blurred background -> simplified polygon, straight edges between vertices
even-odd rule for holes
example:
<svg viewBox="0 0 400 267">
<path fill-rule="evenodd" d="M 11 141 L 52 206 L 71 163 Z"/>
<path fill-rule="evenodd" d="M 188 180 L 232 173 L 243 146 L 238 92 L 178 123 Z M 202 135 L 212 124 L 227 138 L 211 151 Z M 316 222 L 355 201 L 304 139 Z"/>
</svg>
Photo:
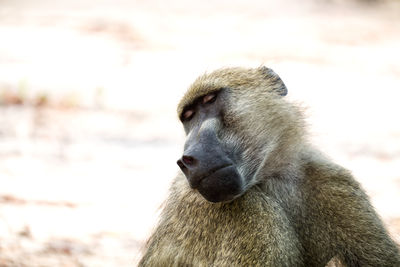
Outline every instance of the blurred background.
<svg viewBox="0 0 400 267">
<path fill-rule="evenodd" d="M 157 220 L 159 209 L 172 179 L 178 171 L 176 161 L 181 153 L 184 135 L 176 115 L 176 105 L 190 83 L 200 74 L 225 66 L 257 67 L 263 64 L 274 69 L 288 86 L 289 99 L 306 107 L 311 140 L 335 161 L 351 170 L 367 191 L 394 239 L 400 243 L 400 1 L 270 0 L 230 1 L 137 0 L 59 1 L 0 0 L 0 266 L 135 266 L 139 260 L 142 247 Z"/>
</svg>

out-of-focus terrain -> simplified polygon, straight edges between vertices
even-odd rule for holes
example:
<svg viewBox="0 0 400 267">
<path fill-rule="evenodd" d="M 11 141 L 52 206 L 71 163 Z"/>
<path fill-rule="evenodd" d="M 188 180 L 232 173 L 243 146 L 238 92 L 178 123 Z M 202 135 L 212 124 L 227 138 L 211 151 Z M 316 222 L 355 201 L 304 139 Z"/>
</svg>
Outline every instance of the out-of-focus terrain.
<svg viewBox="0 0 400 267">
<path fill-rule="evenodd" d="M 209 1 L 144 1 L 106 0 L 98 1 L 0 0 L 0 266 L 135 266 L 140 256 L 140 251 L 157 218 L 158 209 L 166 195 L 170 181 L 178 171 L 175 161 L 181 153 L 183 133 L 175 114 L 175 106 L 189 84 L 198 75 L 222 66 L 242 66 L 255 67 L 264 64 L 274 69 L 284 80 L 289 90 L 289 98 L 306 107 L 311 140 L 333 159 L 351 170 L 367 191 L 395 240 L 400 243 L 400 3 L 396 1 L 297 1 L 293 0 Z"/>
</svg>

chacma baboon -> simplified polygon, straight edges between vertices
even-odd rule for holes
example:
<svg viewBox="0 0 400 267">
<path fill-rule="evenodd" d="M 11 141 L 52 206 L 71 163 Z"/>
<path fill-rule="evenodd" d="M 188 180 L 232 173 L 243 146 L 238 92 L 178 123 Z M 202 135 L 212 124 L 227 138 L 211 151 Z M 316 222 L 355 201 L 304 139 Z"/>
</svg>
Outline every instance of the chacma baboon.
<svg viewBox="0 0 400 267">
<path fill-rule="evenodd" d="M 177 162 L 184 175 L 178 175 L 174 181 L 157 227 L 147 244 L 147 250 L 139 265 L 144 266 L 325 266 L 333 257 L 346 266 L 400 266 L 399 248 L 389 236 L 364 191 L 347 170 L 333 163 L 307 143 L 301 109 L 285 100 L 287 90 L 281 79 L 270 69 L 262 67 L 256 69 L 232 68 L 221 69 L 198 78 L 185 94 L 178 107 L 178 113 L 187 135 L 183 156 Z"/>
</svg>

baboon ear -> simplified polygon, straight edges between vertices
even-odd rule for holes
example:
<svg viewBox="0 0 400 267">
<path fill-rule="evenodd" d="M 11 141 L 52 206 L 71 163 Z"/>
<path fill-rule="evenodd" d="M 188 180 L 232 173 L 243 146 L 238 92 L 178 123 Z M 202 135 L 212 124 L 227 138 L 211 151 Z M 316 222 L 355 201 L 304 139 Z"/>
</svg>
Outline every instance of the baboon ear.
<svg viewBox="0 0 400 267">
<path fill-rule="evenodd" d="M 264 66 L 260 67 L 260 70 L 266 78 L 270 80 L 272 84 L 273 88 L 273 90 L 281 96 L 286 96 L 288 92 L 287 88 L 284 83 L 278 75 L 271 69 Z"/>
</svg>

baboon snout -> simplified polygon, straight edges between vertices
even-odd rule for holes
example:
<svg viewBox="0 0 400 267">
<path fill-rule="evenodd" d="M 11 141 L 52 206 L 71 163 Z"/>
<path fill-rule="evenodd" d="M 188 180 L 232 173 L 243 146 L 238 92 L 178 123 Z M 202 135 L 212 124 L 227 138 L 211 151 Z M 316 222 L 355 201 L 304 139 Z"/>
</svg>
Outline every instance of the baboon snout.
<svg viewBox="0 0 400 267">
<path fill-rule="evenodd" d="M 198 132 L 197 136 L 198 138 L 190 138 L 186 141 L 185 148 L 183 155 L 177 162 L 178 165 L 187 178 L 190 185 L 193 189 L 198 189 L 202 180 L 206 178 L 216 171 L 233 164 L 227 155 L 223 152 L 220 144 L 215 134 L 208 130 L 206 131 Z"/>
<path fill-rule="evenodd" d="M 204 198 L 211 202 L 230 201 L 243 192 L 243 182 L 241 177 L 237 170 L 236 166 L 222 150 L 222 149 L 214 144 L 196 143 L 189 147 L 189 149 L 185 150 L 184 155 L 176 162 L 185 175 L 191 188 L 197 189 Z"/>
<path fill-rule="evenodd" d="M 188 179 L 191 187 L 194 188 L 196 187 L 194 181 L 196 179 L 190 179 L 196 171 L 196 166 L 198 162 L 194 157 L 186 155 L 183 155 L 177 162 L 178 165 L 182 171 Z"/>
<path fill-rule="evenodd" d="M 201 181 L 209 176 L 213 173 L 222 168 L 232 165 L 228 158 L 224 158 L 219 155 L 216 155 L 215 151 L 198 151 L 194 152 L 186 152 L 177 162 L 178 165 L 187 178 L 190 185 L 193 189 L 197 189 L 200 185 Z"/>
</svg>

